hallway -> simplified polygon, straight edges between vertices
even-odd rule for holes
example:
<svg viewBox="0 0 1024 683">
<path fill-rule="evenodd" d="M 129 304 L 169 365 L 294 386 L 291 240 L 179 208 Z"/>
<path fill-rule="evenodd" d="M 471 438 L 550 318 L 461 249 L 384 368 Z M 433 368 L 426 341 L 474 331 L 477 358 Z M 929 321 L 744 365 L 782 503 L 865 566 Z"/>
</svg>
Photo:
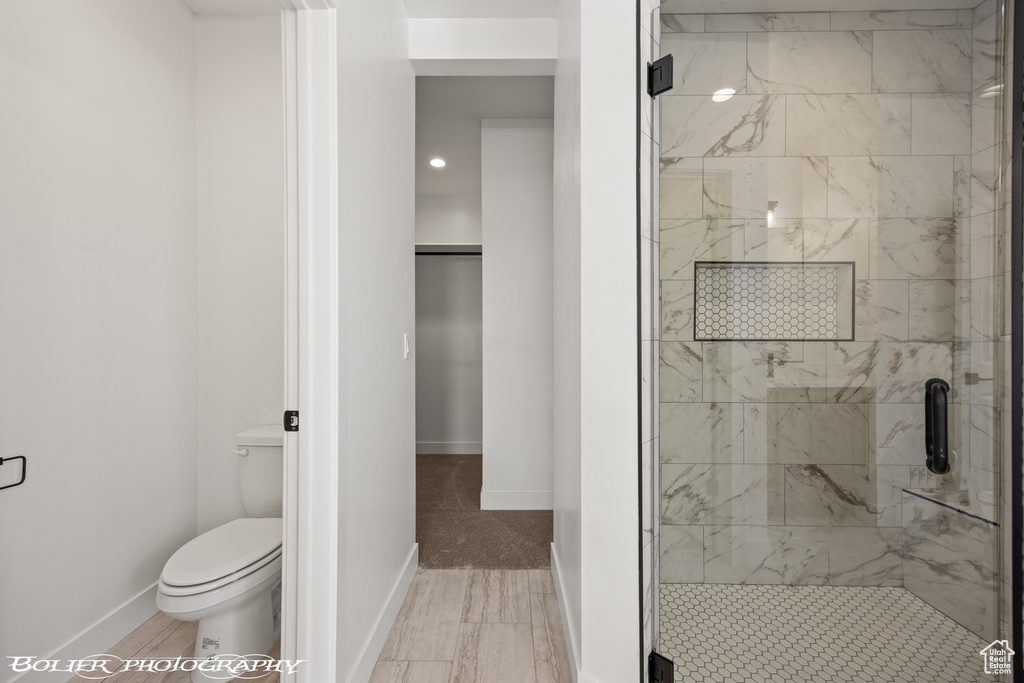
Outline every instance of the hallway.
<svg viewBox="0 0 1024 683">
<path fill-rule="evenodd" d="M 371 683 L 572 683 L 559 609 L 551 574 L 546 570 L 421 570 L 415 577 L 371 677 Z"/>
</svg>

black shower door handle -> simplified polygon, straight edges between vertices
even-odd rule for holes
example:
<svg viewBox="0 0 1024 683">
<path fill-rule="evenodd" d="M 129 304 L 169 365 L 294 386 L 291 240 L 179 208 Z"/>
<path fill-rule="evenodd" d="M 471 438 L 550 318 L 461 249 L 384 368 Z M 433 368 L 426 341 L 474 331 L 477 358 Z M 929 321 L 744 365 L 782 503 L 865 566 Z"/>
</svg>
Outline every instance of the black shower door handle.
<svg viewBox="0 0 1024 683">
<path fill-rule="evenodd" d="M 941 379 L 933 378 L 925 382 L 925 428 L 926 464 L 929 470 L 936 474 L 946 474 L 950 471 L 948 441 L 947 396 L 950 388 L 948 383 Z"/>
</svg>

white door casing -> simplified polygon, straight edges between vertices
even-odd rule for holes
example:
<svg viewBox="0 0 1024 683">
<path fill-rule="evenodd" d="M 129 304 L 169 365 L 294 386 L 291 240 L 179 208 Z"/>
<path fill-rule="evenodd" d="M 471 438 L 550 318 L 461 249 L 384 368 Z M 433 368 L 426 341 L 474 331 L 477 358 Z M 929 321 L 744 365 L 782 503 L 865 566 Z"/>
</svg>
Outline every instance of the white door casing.
<svg viewBox="0 0 1024 683">
<path fill-rule="evenodd" d="M 337 139 L 336 17 L 334 0 L 281 0 L 285 106 L 286 196 L 286 335 L 285 408 L 300 411 L 300 431 L 285 433 L 284 556 L 282 608 L 282 660 L 304 660 L 295 673 L 282 678 L 290 683 L 310 683 L 336 680 L 338 501 L 332 484 L 338 480 L 338 378 Z"/>
</svg>

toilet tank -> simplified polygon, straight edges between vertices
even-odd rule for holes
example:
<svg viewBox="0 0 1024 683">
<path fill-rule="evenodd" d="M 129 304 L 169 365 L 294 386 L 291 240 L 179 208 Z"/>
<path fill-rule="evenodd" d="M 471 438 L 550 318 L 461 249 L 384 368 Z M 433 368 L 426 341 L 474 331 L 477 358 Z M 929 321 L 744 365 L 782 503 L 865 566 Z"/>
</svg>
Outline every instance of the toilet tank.
<svg viewBox="0 0 1024 683">
<path fill-rule="evenodd" d="M 236 435 L 237 449 L 248 451 L 248 455 L 239 457 L 239 477 L 242 501 L 245 512 L 248 517 L 282 517 L 283 481 L 283 427 L 279 425 L 264 425 L 245 430 Z"/>
</svg>

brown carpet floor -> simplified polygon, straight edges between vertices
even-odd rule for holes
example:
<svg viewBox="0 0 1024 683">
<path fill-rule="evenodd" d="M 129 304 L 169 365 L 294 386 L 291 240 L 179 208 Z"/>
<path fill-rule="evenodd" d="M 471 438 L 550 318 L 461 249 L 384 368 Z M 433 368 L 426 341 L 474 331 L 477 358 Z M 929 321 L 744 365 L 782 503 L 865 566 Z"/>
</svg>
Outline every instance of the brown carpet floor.
<svg viewBox="0 0 1024 683">
<path fill-rule="evenodd" d="M 482 455 L 417 455 L 416 474 L 416 539 L 419 544 L 419 567 L 433 569 L 472 568 L 487 569 L 540 569 L 550 567 L 550 544 L 553 538 L 553 513 L 549 511 L 482 511 L 479 505 L 482 482 Z"/>
</svg>

